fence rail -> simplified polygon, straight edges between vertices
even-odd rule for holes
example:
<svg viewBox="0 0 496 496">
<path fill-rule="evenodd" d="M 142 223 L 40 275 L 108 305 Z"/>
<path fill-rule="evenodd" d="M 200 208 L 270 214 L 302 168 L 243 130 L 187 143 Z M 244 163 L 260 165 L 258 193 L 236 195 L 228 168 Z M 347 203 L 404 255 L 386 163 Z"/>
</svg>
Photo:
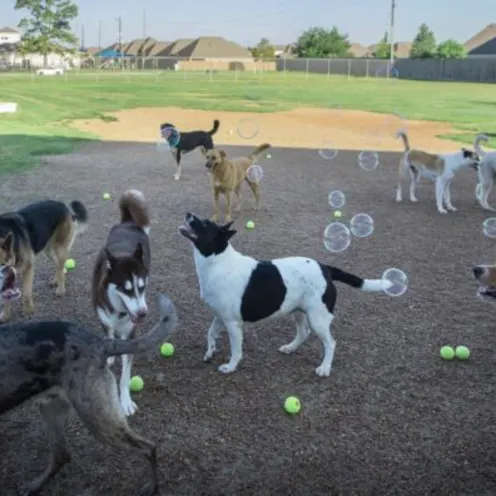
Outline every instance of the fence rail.
<svg viewBox="0 0 496 496">
<path fill-rule="evenodd" d="M 220 79 L 242 79 L 266 73 L 301 73 L 304 78 L 314 74 L 337 76 L 376 78 L 395 78 L 413 80 L 450 81 L 496 83 L 496 57 L 441 60 L 437 59 L 398 59 L 392 66 L 389 60 L 367 58 L 363 59 L 266 59 L 262 60 L 244 59 L 215 59 L 201 60 L 176 57 L 150 57 L 128 56 L 114 59 L 93 57 L 89 56 L 78 61 L 60 61 L 73 73 L 98 72 L 103 74 L 118 73 L 139 73 L 170 71 L 183 73 L 186 80 L 191 73 L 208 75 L 211 80 Z M 9 67 L 29 71 L 36 73 L 37 67 L 27 59 L 16 61 L 15 58 L 8 62 Z M 12 72 L 0 70 L 0 75 Z"/>
</svg>

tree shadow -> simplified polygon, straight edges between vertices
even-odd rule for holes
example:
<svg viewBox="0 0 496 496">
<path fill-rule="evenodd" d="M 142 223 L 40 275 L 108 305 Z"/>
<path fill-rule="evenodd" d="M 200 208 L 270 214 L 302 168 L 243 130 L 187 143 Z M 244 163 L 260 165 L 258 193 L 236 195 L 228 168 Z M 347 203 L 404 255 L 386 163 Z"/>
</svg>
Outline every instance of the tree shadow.
<svg viewBox="0 0 496 496">
<path fill-rule="evenodd" d="M 41 166 L 41 157 L 46 156 L 68 154 L 86 145 L 99 142 L 97 139 L 51 135 L 45 135 L 0 134 L 0 174 L 10 174 Z"/>
</svg>

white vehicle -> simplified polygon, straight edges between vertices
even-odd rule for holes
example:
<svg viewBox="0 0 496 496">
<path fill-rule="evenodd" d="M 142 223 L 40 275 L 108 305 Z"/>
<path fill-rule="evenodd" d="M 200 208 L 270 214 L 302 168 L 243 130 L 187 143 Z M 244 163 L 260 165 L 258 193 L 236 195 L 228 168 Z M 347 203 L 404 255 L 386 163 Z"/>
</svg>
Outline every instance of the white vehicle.
<svg viewBox="0 0 496 496">
<path fill-rule="evenodd" d="M 48 68 L 42 69 L 38 69 L 36 72 L 37 76 L 38 75 L 54 76 L 63 75 L 65 69 L 61 68 L 50 67 Z"/>
</svg>

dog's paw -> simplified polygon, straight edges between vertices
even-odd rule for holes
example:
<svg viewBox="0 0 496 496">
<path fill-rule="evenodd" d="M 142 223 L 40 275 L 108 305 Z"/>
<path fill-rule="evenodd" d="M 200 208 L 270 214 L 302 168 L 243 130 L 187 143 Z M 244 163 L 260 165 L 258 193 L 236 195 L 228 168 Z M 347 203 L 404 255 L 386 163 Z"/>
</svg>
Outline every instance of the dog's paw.
<svg viewBox="0 0 496 496">
<path fill-rule="evenodd" d="M 140 491 L 140 496 L 152 496 L 158 494 L 158 485 L 157 483 L 149 482 L 142 487 Z"/>
<path fill-rule="evenodd" d="M 315 371 L 318 376 L 321 377 L 327 377 L 330 375 L 331 367 L 325 364 L 323 364 L 318 367 L 317 367 Z"/>
<path fill-rule="evenodd" d="M 132 400 L 129 396 L 122 396 L 121 399 L 121 406 L 124 413 L 127 417 L 128 417 L 134 414 L 137 410 L 137 406 Z"/>
<path fill-rule="evenodd" d="M 114 365 L 115 360 L 115 356 L 112 356 L 107 358 L 107 365 L 110 367 Z"/>
<path fill-rule="evenodd" d="M 174 180 L 178 180 L 180 179 L 180 175 L 176 173 L 173 177 L 174 177 Z"/>
<path fill-rule="evenodd" d="M 209 363 L 211 362 L 216 351 L 216 349 L 214 348 L 207 350 L 207 351 L 204 356 L 203 360 L 205 363 Z"/>
<path fill-rule="evenodd" d="M 228 363 L 227 364 L 223 364 L 218 367 L 218 371 L 225 374 L 231 373 L 235 371 L 236 369 L 236 367 Z"/>
<path fill-rule="evenodd" d="M 453 207 L 455 206 L 449 205 L 447 207 L 448 210 L 453 211 L 457 211 L 457 208 Z"/>
<path fill-rule="evenodd" d="M 65 296 L 66 290 L 59 287 L 57 287 L 57 289 L 55 291 L 55 295 L 60 298 L 61 297 Z"/>
<path fill-rule="evenodd" d="M 32 301 L 28 299 L 24 299 L 26 300 L 23 300 L 22 307 L 24 313 L 26 314 L 30 314 L 34 313 L 34 305 Z"/>
<path fill-rule="evenodd" d="M 287 355 L 292 354 L 295 350 L 296 349 L 289 344 L 287 344 L 280 347 L 279 348 L 279 352 L 280 352 Z"/>
<path fill-rule="evenodd" d="M 411 202 L 415 202 L 413 203 L 420 201 L 415 197 L 411 197 L 410 200 Z"/>
<path fill-rule="evenodd" d="M 438 209 L 438 212 L 442 214 L 446 214 L 449 212 L 445 209 Z"/>
</svg>

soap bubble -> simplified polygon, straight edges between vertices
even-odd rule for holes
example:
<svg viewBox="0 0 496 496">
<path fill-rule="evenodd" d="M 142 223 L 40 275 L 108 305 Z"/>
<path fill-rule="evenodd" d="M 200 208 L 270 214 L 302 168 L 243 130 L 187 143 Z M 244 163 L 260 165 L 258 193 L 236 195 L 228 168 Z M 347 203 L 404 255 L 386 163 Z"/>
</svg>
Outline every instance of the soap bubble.
<svg viewBox="0 0 496 496">
<path fill-rule="evenodd" d="M 350 222 L 350 227 L 351 233 L 355 236 L 360 238 L 364 238 L 369 236 L 373 233 L 374 229 L 374 222 L 371 216 L 365 213 L 360 213 L 353 216 Z"/>
<path fill-rule="evenodd" d="M 383 291 L 388 295 L 394 297 L 400 296 L 404 294 L 407 290 L 408 286 L 408 279 L 406 275 L 402 270 L 395 268 L 390 268 L 385 271 L 382 276 L 382 280 L 388 281 L 393 284 Z"/>
<path fill-rule="evenodd" d="M 342 208 L 344 206 L 346 198 L 343 192 L 339 190 L 334 190 L 329 193 L 328 198 L 328 202 L 331 207 L 331 208 L 338 209 Z"/>
<path fill-rule="evenodd" d="M 327 250 L 337 253 L 346 250 L 350 246 L 351 240 L 351 234 L 349 229 L 343 224 L 339 222 L 335 222 L 330 224 L 325 228 L 324 235 L 324 245 Z"/>
<path fill-rule="evenodd" d="M 175 148 L 178 144 L 180 140 L 180 134 L 178 130 L 173 126 L 167 126 L 161 129 L 161 136 L 168 144 L 170 148 Z"/>
<path fill-rule="evenodd" d="M 484 221 L 483 226 L 483 232 L 485 236 L 492 239 L 496 238 L 496 219 L 494 216 L 493 218 L 489 218 Z"/>
<path fill-rule="evenodd" d="M 370 171 L 374 170 L 378 167 L 379 163 L 379 157 L 377 153 L 372 151 L 362 151 L 358 156 L 358 164 L 363 170 Z"/>
<path fill-rule="evenodd" d="M 237 127 L 237 134 L 243 139 L 249 139 L 254 138 L 258 134 L 260 126 L 258 122 L 253 119 L 249 118 L 244 118 L 238 122 Z"/>
<path fill-rule="evenodd" d="M 251 182 L 255 183 L 259 183 L 263 177 L 263 170 L 261 166 L 257 165 L 251 165 L 247 170 L 247 179 Z"/>
</svg>

